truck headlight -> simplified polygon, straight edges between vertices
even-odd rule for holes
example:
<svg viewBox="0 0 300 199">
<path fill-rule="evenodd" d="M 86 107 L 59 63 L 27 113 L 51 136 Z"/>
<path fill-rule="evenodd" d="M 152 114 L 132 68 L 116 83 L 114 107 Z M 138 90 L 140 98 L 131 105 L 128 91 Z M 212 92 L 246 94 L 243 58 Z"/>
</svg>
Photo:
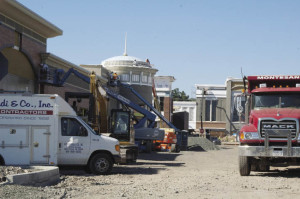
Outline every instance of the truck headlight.
<svg viewBox="0 0 300 199">
<path fill-rule="evenodd" d="M 259 134 L 256 132 L 241 132 L 240 135 L 240 139 L 245 140 L 252 140 L 259 139 Z"/>
<path fill-rule="evenodd" d="M 120 145 L 115 145 L 115 150 L 119 152 L 120 152 Z"/>
</svg>

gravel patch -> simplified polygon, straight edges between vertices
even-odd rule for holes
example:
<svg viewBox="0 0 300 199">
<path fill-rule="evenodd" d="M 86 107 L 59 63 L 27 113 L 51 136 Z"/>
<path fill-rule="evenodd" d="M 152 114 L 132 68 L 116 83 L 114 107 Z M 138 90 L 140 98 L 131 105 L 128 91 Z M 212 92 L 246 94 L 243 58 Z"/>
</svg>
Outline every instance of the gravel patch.
<svg viewBox="0 0 300 199">
<path fill-rule="evenodd" d="M 33 169 L 29 169 L 16 166 L 0 166 L 0 182 L 2 182 L 6 181 L 6 176 L 10 175 L 26 173 L 32 172 L 35 170 Z"/>
<path fill-rule="evenodd" d="M 220 150 L 198 151 L 183 151 L 179 153 L 157 152 L 153 152 L 149 154 L 140 154 L 137 164 L 127 165 L 118 165 L 113 168 L 111 175 L 99 176 L 88 174 L 82 169 L 68 168 L 60 168 L 60 181 L 55 185 L 42 187 L 11 185 L 0 185 L 0 198 L 52 198 L 56 199 L 61 198 L 75 198 L 82 199 L 86 198 L 105 199 L 109 198 L 124 199 L 159 198 L 193 199 L 204 198 L 210 199 L 221 198 L 225 199 L 240 198 L 261 198 L 265 199 L 282 198 L 286 199 L 297 198 L 300 194 L 300 167 L 284 168 L 276 168 L 272 167 L 270 172 L 254 172 L 249 176 L 240 176 L 238 170 L 238 146 L 226 146 L 220 145 Z"/>
</svg>

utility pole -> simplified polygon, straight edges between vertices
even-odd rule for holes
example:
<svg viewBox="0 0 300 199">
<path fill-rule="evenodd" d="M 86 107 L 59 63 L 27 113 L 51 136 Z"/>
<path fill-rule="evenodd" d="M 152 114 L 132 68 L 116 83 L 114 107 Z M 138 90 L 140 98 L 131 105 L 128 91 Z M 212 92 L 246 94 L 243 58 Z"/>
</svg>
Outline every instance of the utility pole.
<svg viewBox="0 0 300 199">
<path fill-rule="evenodd" d="M 203 114 L 204 100 L 205 89 L 203 87 L 202 90 L 202 100 L 200 106 L 201 113 L 200 116 L 200 123 L 201 121 L 200 126 L 201 124 L 200 133 L 203 134 L 204 133 L 203 124 Z"/>
</svg>

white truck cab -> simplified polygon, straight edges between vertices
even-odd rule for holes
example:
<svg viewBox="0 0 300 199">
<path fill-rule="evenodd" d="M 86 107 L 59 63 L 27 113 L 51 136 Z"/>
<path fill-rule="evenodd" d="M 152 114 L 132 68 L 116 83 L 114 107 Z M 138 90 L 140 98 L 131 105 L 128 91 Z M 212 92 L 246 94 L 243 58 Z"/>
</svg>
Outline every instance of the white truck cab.
<svg viewBox="0 0 300 199">
<path fill-rule="evenodd" d="M 36 94 L 32 95 L 12 94 L 0 94 L 0 165 L 86 165 L 89 170 L 95 174 L 107 174 L 111 171 L 113 164 L 121 161 L 119 140 L 102 135 L 97 135 L 94 130 L 79 117 L 76 114 L 69 104 L 58 95 Z"/>
</svg>

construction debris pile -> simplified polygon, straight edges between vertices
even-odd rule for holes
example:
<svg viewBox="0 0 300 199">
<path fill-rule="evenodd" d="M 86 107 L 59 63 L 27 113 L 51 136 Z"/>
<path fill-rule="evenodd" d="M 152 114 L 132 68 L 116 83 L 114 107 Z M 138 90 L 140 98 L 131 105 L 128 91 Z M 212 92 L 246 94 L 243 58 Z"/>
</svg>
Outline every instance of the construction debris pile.
<svg viewBox="0 0 300 199">
<path fill-rule="evenodd" d="M 203 137 L 188 137 L 188 150 L 193 151 L 202 151 L 215 150 L 219 150 L 219 147 L 214 144 L 214 143 L 207 139 Z"/>
<path fill-rule="evenodd" d="M 222 138 L 220 138 L 222 142 L 236 142 L 236 136 L 230 135 L 228 135 Z"/>
</svg>

